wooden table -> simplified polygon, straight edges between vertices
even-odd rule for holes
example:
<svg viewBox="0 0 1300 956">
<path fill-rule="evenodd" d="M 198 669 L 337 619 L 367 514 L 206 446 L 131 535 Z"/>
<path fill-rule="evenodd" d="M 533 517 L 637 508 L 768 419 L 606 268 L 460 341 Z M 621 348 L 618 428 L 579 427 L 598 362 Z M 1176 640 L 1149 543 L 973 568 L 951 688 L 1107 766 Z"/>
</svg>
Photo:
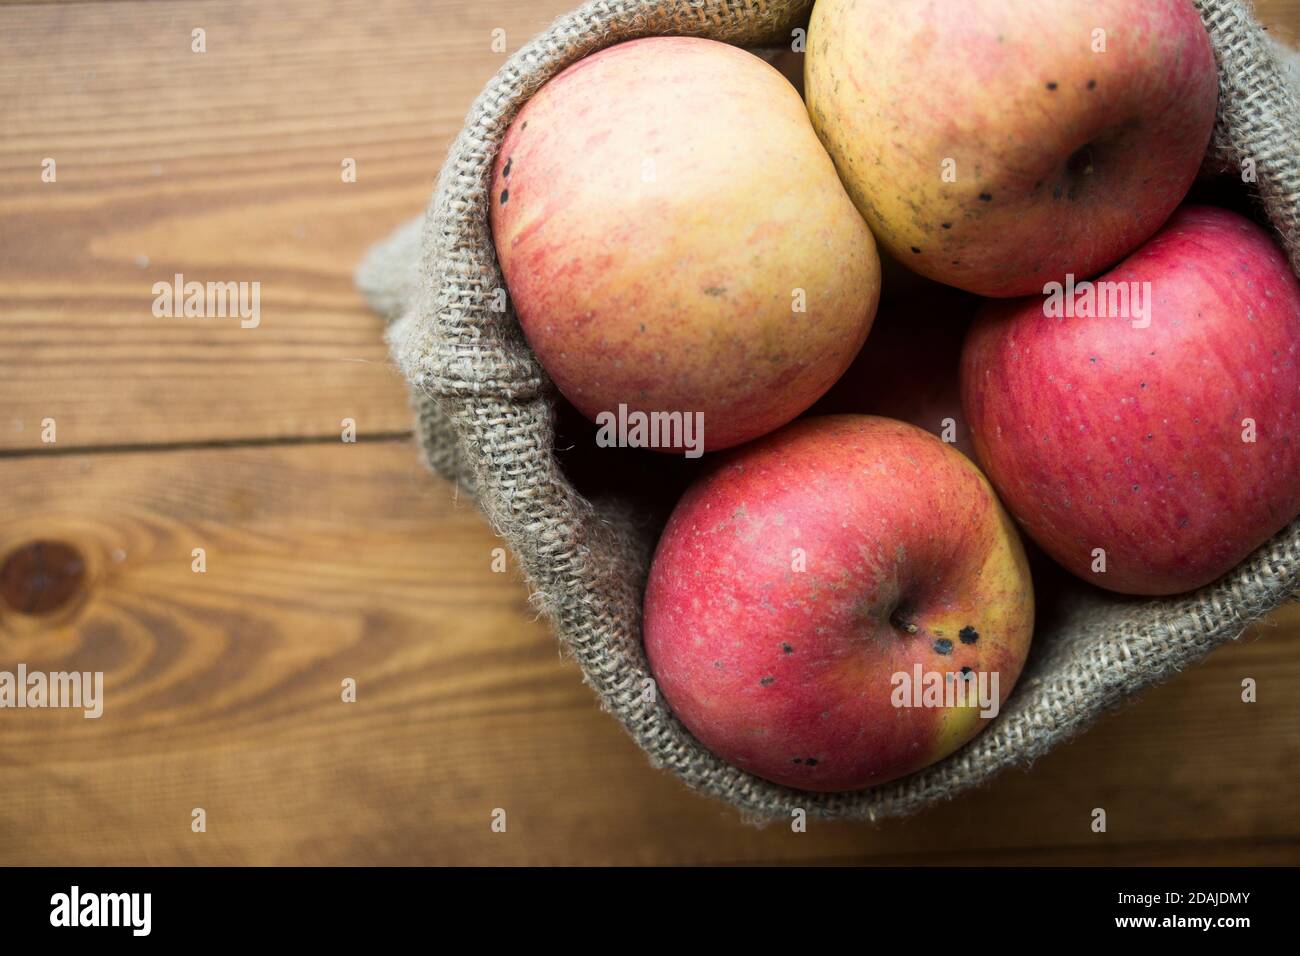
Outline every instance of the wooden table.
<svg viewBox="0 0 1300 956">
<path fill-rule="evenodd" d="M 1289 609 L 1028 770 L 902 823 L 755 829 L 655 769 L 596 702 L 529 605 L 518 574 L 491 571 L 494 537 L 471 505 L 423 469 L 412 446 L 405 390 L 350 276 L 365 248 L 424 207 L 447 144 L 477 90 L 504 59 L 490 47 L 499 27 L 511 52 L 573 0 L 372 0 L 264 5 L 251 2 L 58 4 L 0 8 L 0 533 L 0 555 L 13 557 L 0 584 L 0 669 L 105 671 L 105 716 L 91 721 L 70 710 L 0 710 L 0 863 L 145 864 L 888 862 L 1300 863 L 1300 614 Z M 152 284 L 178 273 L 190 279 L 261 282 L 261 324 L 245 330 L 234 320 L 154 317 Z M 1300 35 L 1298 0 L 1271 0 L 1260 11 L 1282 36 Z M 1243 677 L 1259 681 L 1259 703 L 1240 702 Z M 1108 833 L 1090 831 L 1092 808 L 1107 809 Z M 491 831 L 493 809 L 507 810 L 507 832 Z M 356 421 L 357 442 L 341 441 L 343 419 Z M 205 30 L 206 53 L 191 52 L 194 29 Z M 356 680 L 357 702 L 341 701 L 345 679 Z M 193 809 L 206 811 L 206 832 L 191 829 Z M 356 161 L 356 183 L 339 175 L 345 159 Z M 42 182 L 44 159 L 55 159 L 55 182 Z"/>
</svg>

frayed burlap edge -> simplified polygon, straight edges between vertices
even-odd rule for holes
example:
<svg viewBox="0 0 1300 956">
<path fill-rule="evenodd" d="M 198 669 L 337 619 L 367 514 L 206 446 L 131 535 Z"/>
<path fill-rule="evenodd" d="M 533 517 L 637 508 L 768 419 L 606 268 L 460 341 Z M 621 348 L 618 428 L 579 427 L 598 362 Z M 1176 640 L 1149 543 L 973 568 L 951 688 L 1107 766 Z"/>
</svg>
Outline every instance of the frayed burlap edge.
<svg viewBox="0 0 1300 956">
<path fill-rule="evenodd" d="M 508 123 L 531 94 L 565 66 L 598 49 L 646 34 L 691 34 L 748 46 L 780 40 L 808 15 L 807 0 L 648 0 L 590 3 L 556 23 L 510 58 L 477 99 L 449 153 L 427 214 L 375 248 L 358 271 L 358 285 L 374 307 L 392 321 L 388 336 L 395 358 L 411 383 L 422 450 L 433 469 L 475 496 L 492 525 L 516 554 L 540 608 L 608 711 L 615 715 L 657 766 L 669 768 L 693 788 L 727 801 L 755 822 L 803 809 L 813 816 L 876 819 L 904 815 L 983 783 L 1006 768 L 1030 763 L 1136 694 L 1182 670 L 1291 597 L 1300 584 L 1300 521 L 1292 524 L 1222 580 L 1191 595 L 1167 600 L 1134 600 L 1096 594 L 1076 595 L 1056 625 L 1039 629 L 1029 664 L 1003 712 L 980 736 L 954 755 L 903 780 L 865 791 L 818 794 L 783 788 L 733 768 L 700 746 L 661 703 L 642 703 L 643 682 L 649 677 L 640 636 L 640 603 L 653 537 L 621 501 L 584 501 L 558 467 L 553 451 L 554 406 L 545 375 L 526 345 L 512 314 L 492 311 L 493 291 L 504 287 L 492 246 L 487 217 L 491 164 Z M 1257 197 L 1295 267 L 1300 269 L 1300 139 L 1295 96 L 1287 81 L 1294 73 L 1239 0 L 1196 0 L 1216 52 L 1221 78 L 1220 110 L 1210 154 L 1219 165 L 1238 169 L 1246 158 L 1255 163 Z"/>
</svg>

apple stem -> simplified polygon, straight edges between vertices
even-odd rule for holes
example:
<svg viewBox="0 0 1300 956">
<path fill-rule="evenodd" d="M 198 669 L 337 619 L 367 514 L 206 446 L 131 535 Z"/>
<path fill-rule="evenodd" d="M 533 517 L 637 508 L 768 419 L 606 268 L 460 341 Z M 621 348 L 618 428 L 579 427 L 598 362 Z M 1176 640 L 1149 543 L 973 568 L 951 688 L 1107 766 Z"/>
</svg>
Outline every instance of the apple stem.
<svg viewBox="0 0 1300 956">
<path fill-rule="evenodd" d="M 918 625 L 907 617 L 903 609 L 898 608 L 890 615 L 890 623 L 896 628 L 903 631 L 908 634 L 915 634 L 919 630 Z"/>
</svg>

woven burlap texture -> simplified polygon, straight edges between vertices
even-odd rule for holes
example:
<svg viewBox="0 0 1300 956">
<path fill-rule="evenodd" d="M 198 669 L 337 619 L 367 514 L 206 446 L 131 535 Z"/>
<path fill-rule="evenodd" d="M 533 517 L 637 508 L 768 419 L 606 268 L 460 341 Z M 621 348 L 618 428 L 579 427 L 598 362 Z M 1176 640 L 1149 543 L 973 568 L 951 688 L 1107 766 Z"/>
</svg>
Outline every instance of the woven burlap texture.
<svg viewBox="0 0 1300 956">
<path fill-rule="evenodd" d="M 375 248 L 358 271 L 358 284 L 375 309 L 390 319 L 389 340 L 395 358 L 412 386 L 419 438 L 431 467 L 473 495 L 517 558 L 536 602 L 604 705 L 658 766 L 668 768 L 697 790 L 729 802 L 753 820 L 788 816 L 797 807 L 814 816 L 877 819 L 908 814 L 987 781 L 1010 766 L 1031 762 L 1092 723 L 1101 714 L 1188 666 L 1290 597 L 1300 584 L 1300 522 L 1295 522 L 1223 579 L 1189 596 L 1162 600 L 1132 600 L 1088 594 L 1071 599 L 1064 614 L 1040 626 L 1028 666 L 1008 703 L 983 734 L 952 756 L 903 780 L 864 791 L 818 794 L 783 788 L 738 770 L 703 748 L 659 701 L 643 702 L 647 667 L 640 634 L 641 598 L 655 533 L 620 500 L 585 501 L 558 466 L 554 452 L 554 394 L 511 313 L 492 311 L 493 293 L 504 286 L 491 241 L 488 202 L 492 161 L 509 123 L 527 98 L 558 71 L 591 52 L 632 38 L 660 34 L 698 35 L 745 46 L 788 41 L 791 29 L 805 22 L 811 4 L 802 0 L 628 0 L 591 3 L 564 17 L 513 55 L 478 96 L 450 150 L 427 214 Z M 1257 199 L 1297 269 L 1300 265 L 1300 134 L 1290 70 L 1240 0 L 1197 0 L 1221 69 L 1220 109 L 1210 159 L 1238 169 L 1245 158 L 1255 161 Z"/>
</svg>

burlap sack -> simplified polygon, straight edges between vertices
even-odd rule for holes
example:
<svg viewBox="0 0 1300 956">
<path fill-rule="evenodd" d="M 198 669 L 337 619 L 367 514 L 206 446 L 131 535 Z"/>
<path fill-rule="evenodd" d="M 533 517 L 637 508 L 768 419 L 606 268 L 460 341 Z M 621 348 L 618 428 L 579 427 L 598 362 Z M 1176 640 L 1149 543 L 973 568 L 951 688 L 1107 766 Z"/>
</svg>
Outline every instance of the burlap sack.
<svg viewBox="0 0 1300 956">
<path fill-rule="evenodd" d="M 642 700 L 643 681 L 649 677 L 640 634 L 640 604 L 648 563 L 659 528 L 618 495 L 585 500 L 556 462 L 554 393 L 512 315 L 491 310 L 492 292 L 504 287 L 487 226 L 490 171 L 499 142 L 518 108 L 549 78 L 584 55 L 618 42 L 653 34 L 697 35 L 742 45 L 784 42 L 809 13 L 810 0 L 600 0 L 561 18 L 510 58 L 475 101 L 448 155 L 426 216 L 375 248 L 358 272 L 358 284 L 375 308 L 393 321 L 388 336 L 396 360 L 412 385 L 422 449 L 433 469 L 473 494 L 522 567 L 539 607 L 602 701 L 658 766 L 670 768 L 692 787 L 730 802 L 752 819 L 785 816 L 795 807 L 817 816 L 877 819 L 906 814 L 985 782 L 1010 765 L 1029 763 L 1088 726 L 1102 713 L 1189 665 L 1292 596 L 1300 582 L 1300 521 L 1292 524 L 1224 579 L 1189 596 L 1162 600 L 1130 600 L 1089 591 L 1071 598 L 1054 618 L 1041 621 L 1028 666 L 1001 714 L 979 737 L 951 757 L 907 778 L 866 791 L 818 794 L 787 789 L 739 771 L 702 748 L 663 705 Z M 1244 157 L 1256 161 L 1255 195 L 1292 260 L 1300 268 L 1300 133 L 1290 71 L 1240 0 L 1197 0 L 1220 66 L 1220 112 L 1209 159 L 1238 169 Z"/>
</svg>

